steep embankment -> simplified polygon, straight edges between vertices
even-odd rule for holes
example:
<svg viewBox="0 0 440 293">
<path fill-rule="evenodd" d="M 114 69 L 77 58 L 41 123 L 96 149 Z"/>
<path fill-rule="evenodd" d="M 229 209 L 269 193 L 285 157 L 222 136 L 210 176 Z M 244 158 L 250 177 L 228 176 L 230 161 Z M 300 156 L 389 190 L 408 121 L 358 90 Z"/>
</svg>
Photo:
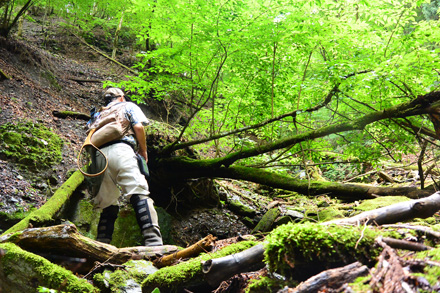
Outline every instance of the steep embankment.
<svg viewBox="0 0 440 293">
<path fill-rule="evenodd" d="M 104 79 L 97 66 L 79 62 L 70 58 L 84 49 L 78 44 L 74 44 L 60 28 L 53 27 L 54 31 L 45 33 L 50 36 L 52 46 L 44 45 L 38 35 L 41 31 L 35 28 L 39 24 L 33 23 L 26 26 L 23 39 L 0 39 L 0 68 L 8 78 L 0 78 L 0 134 L 1 138 L 0 163 L 0 229 L 4 229 L 11 224 L 9 214 L 14 213 L 18 216 L 33 207 L 38 207 L 45 202 L 46 196 L 52 194 L 54 189 L 64 181 L 68 170 L 75 167 L 75 154 L 78 150 L 83 139 L 83 128 L 86 121 L 70 119 L 60 119 L 53 116 L 52 112 L 58 110 L 76 111 L 87 113 L 92 105 L 97 105 L 97 99 L 102 89 L 102 83 L 81 83 L 70 79 L 74 77 L 86 79 Z M 99 62 L 98 58 L 84 51 L 82 58 L 92 57 Z M 19 126 L 11 126 L 10 122 L 19 123 Z M 15 135 L 9 134 L 13 127 Z"/>
</svg>

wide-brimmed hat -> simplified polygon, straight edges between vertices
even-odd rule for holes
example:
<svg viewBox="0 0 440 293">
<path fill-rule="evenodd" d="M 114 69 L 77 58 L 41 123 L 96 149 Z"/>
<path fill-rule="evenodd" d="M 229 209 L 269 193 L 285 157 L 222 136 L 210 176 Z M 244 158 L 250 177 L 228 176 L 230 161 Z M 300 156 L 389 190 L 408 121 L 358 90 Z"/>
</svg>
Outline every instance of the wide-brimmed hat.
<svg viewBox="0 0 440 293">
<path fill-rule="evenodd" d="M 104 94 L 104 97 L 111 96 L 116 98 L 117 97 L 123 96 L 124 94 L 124 93 L 121 89 L 117 88 L 110 88 L 106 90 Z"/>
</svg>

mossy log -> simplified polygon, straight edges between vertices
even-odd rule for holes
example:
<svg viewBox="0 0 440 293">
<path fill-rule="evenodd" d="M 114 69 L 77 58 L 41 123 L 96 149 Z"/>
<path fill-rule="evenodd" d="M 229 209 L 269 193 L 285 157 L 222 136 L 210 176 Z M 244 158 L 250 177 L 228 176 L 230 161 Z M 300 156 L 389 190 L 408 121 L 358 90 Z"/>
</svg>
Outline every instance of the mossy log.
<svg viewBox="0 0 440 293">
<path fill-rule="evenodd" d="M 374 223 L 379 225 L 386 224 L 390 224 L 409 220 L 415 218 L 426 218 L 431 216 L 435 213 L 440 210 L 440 192 L 436 192 L 430 196 L 422 199 L 403 202 L 373 210 L 365 212 L 350 218 L 342 219 L 338 219 L 322 223 L 325 225 L 335 224 L 342 225 L 358 225 Z"/>
<path fill-rule="evenodd" d="M 10 79 L 11 78 L 7 75 L 0 69 L 0 80 L 6 79 Z"/>
<path fill-rule="evenodd" d="M 412 199 L 430 196 L 435 191 L 427 189 L 422 190 L 415 187 L 379 187 L 361 184 L 349 184 L 330 182 L 301 180 L 293 178 L 292 176 L 283 175 L 260 169 L 240 166 L 231 166 L 227 167 L 219 165 L 220 159 L 204 160 L 197 160 L 184 157 L 174 157 L 160 160 L 157 167 L 167 180 L 177 180 L 206 177 L 215 178 L 227 178 L 231 179 L 244 180 L 277 188 L 293 191 L 310 196 L 323 194 L 327 194 L 332 197 L 344 200 L 351 201 L 376 198 L 378 196 L 393 196 L 402 195 Z M 182 173 L 180 170 L 186 170 Z"/>
<path fill-rule="evenodd" d="M 281 213 L 278 207 L 276 207 L 269 210 L 264 214 L 262 218 L 253 230 L 252 234 L 271 231 L 270 230 L 271 228 L 276 219 Z"/>
<path fill-rule="evenodd" d="M 56 117 L 66 119 L 64 118 L 69 118 L 78 119 L 86 121 L 90 120 L 90 115 L 83 113 L 79 112 L 67 111 L 53 111 L 52 114 Z"/>
<path fill-rule="evenodd" d="M 113 264 L 122 264 L 132 259 L 146 259 L 155 258 L 159 255 L 175 253 L 180 249 L 176 246 L 168 245 L 153 247 L 147 247 L 143 246 L 124 248 L 118 248 L 112 245 L 103 243 L 86 237 L 79 233 L 75 225 L 70 224 L 39 228 L 32 228 L 19 232 L 6 235 L 0 237 L 0 243 L 7 242 L 11 242 L 16 244 L 22 248 L 37 254 L 44 254 L 48 253 L 56 255 L 61 255 L 79 258 L 85 258 L 85 261 L 81 268 L 81 272 L 88 272 L 93 266 L 96 261 L 101 262 L 107 261 Z"/>
<path fill-rule="evenodd" d="M 26 251 L 11 243 L 4 243 L 0 245 L 0 292 L 38 292 L 38 287 L 40 286 L 55 290 L 58 292 L 70 292 L 74 293 L 93 292 L 98 292 L 98 290 L 86 281 L 77 277 L 71 272 L 52 263 L 44 258 Z"/>
<path fill-rule="evenodd" d="M 37 210 L 33 211 L 26 217 L 6 231 L 0 236 L 19 231 L 23 230 L 27 228 L 31 225 L 36 226 L 40 225 L 46 222 L 50 222 L 52 218 L 69 198 L 72 194 L 81 184 L 84 180 L 84 178 L 80 171 L 76 171 L 53 195 L 44 205 Z"/>
</svg>

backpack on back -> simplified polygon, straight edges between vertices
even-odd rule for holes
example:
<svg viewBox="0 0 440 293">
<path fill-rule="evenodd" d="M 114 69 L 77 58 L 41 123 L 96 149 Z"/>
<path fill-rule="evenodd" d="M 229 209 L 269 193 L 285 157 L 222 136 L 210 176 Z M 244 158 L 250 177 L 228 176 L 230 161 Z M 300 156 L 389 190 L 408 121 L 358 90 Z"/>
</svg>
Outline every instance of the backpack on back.
<svg viewBox="0 0 440 293">
<path fill-rule="evenodd" d="M 91 143 L 98 148 L 107 143 L 118 140 L 122 139 L 126 135 L 134 134 L 129 121 L 125 118 L 125 112 L 126 102 L 121 102 L 116 104 L 109 107 L 103 107 L 101 111 L 96 119 L 89 127 L 88 134 L 92 129 L 96 129 L 91 137 Z"/>
</svg>

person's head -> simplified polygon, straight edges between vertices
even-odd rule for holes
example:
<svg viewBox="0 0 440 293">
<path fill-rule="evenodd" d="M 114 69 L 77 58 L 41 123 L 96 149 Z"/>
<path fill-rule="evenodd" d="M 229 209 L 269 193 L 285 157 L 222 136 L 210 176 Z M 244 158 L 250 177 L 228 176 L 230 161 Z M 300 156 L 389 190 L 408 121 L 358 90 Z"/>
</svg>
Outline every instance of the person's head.
<svg viewBox="0 0 440 293">
<path fill-rule="evenodd" d="M 124 99 L 124 93 L 121 89 L 117 88 L 110 88 L 106 90 L 104 94 L 104 104 L 107 105 L 112 102 L 115 101 L 120 98 Z"/>
</svg>

